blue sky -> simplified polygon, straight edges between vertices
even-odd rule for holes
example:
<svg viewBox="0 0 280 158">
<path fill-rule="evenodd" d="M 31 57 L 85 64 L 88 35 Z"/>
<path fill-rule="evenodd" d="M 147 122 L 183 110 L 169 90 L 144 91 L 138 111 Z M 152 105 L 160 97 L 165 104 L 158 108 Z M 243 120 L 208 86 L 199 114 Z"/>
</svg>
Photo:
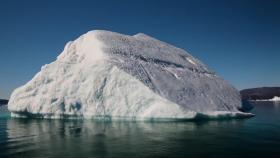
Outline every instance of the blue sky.
<svg viewBox="0 0 280 158">
<path fill-rule="evenodd" d="M 42 65 L 49 63 L 55 59 L 63 49 L 65 44 L 90 30 L 101 29 L 132 35 L 141 32 L 184 49 L 205 63 L 219 75 L 239 89 L 263 86 L 280 86 L 280 1 L 274 0 L 204 0 L 179 1 L 173 0 L 145 0 L 95 1 L 45 0 L 38 1 L 26 0 L 0 0 L 0 98 L 8 98 L 13 89 L 29 81 L 40 69 Z"/>
</svg>

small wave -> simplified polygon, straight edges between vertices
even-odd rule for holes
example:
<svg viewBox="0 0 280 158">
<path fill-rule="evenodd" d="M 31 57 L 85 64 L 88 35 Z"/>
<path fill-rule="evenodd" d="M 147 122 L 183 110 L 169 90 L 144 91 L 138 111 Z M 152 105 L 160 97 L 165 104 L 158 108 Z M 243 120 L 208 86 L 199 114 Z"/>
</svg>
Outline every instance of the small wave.
<svg viewBox="0 0 280 158">
<path fill-rule="evenodd" d="M 197 113 L 193 116 L 188 118 L 186 117 L 182 117 L 162 118 L 140 117 L 134 117 L 114 116 L 108 116 L 110 115 L 104 116 L 86 116 L 80 115 L 60 114 L 34 114 L 27 112 L 11 112 L 11 117 L 18 118 L 28 118 L 49 119 L 90 119 L 98 121 L 160 121 L 158 122 L 167 121 L 189 121 L 210 120 L 219 120 L 238 119 L 249 118 L 255 116 L 255 115 L 251 113 L 238 112 L 218 111 L 214 111 L 216 112 L 201 113 Z"/>
</svg>

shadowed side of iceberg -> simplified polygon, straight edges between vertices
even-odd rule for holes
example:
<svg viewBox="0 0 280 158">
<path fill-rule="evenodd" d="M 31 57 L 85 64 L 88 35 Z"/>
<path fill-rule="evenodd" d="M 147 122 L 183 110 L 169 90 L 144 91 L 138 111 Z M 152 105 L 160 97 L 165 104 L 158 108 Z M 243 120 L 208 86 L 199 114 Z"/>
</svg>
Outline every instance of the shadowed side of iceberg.
<svg viewBox="0 0 280 158">
<path fill-rule="evenodd" d="M 130 36 L 109 32 L 105 32 L 97 36 L 98 39 L 103 42 L 106 47 L 103 48 L 104 53 L 109 56 L 112 63 L 120 69 L 124 71 L 140 81 L 146 86 L 150 88 L 153 92 L 177 104 L 184 109 L 204 113 L 210 111 L 229 111 L 233 112 L 238 110 L 241 106 L 240 95 L 237 89 L 232 86 L 226 81 L 219 77 L 203 63 L 184 50 L 143 34 L 138 34 L 134 36 Z"/>
</svg>

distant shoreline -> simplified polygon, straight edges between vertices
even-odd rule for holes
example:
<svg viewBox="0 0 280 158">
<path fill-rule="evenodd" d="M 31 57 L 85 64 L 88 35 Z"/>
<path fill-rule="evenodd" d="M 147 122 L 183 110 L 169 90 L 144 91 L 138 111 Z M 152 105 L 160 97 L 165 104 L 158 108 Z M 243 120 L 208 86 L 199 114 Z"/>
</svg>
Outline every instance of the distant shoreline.
<svg viewBox="0 0 280 158">
<path fill-rule="evenodd" d="M 5 105 L 9 104 L 8 103 L 8 100 L 4 99 L 0 99 L 0 106 Z"/>
<path fill-rule="evenodd" d="M 248 100 L 250 101 L 254 101 L 261 102 L 265 101 L 276 102 L 280 102 L 280 97 L 279 96 L 275 96 L 271 99 L 266 99 L 260 100 L 262 99 L 256 100 Z"/>
<path fill-rule="evenodd" d="M 280 99 L 280 87 L 261 87 L 257 88 L 245 89 L 240 91 L 241 97 L 243 101 L 279 101 Z"/>
</svg>

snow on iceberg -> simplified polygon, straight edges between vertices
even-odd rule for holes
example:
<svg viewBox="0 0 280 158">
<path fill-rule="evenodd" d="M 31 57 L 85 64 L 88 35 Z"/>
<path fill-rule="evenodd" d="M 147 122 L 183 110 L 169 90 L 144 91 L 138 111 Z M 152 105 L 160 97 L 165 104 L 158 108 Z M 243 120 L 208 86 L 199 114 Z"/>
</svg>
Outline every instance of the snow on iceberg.
<svg viewBox="0 0 280 158">
<path fill-rule="evenodd" d="M 155 39 L 144 34 L 139 34 L 132 36 L 124 35 L 112 32 L 96 30 L 84 34 L 74 41 L 67 43 L 63 51 L 57 58 L 57 60 L 42 67 L 40 72 L 35 75 L 33 79 L 24 85 L 16 89 L 12 94 L 9 102 L 8 107 L 14 117 L 26 117 L 31 116 L 49 118 L 62 118 L 69 117 L 92 118 L 108 118 L 112 119 L 116 118 L 141 119 L 192 119 L 200 116 L 212 118 L 227 116 L 233 117 L 238 116 L 250 116 L 251 114 L 243 113 L 238 110 L 241 106 L 240 94 L 235 88 L 219 77 L 205 65 L 185 51 L 181 49 Z"/>
</svg>

